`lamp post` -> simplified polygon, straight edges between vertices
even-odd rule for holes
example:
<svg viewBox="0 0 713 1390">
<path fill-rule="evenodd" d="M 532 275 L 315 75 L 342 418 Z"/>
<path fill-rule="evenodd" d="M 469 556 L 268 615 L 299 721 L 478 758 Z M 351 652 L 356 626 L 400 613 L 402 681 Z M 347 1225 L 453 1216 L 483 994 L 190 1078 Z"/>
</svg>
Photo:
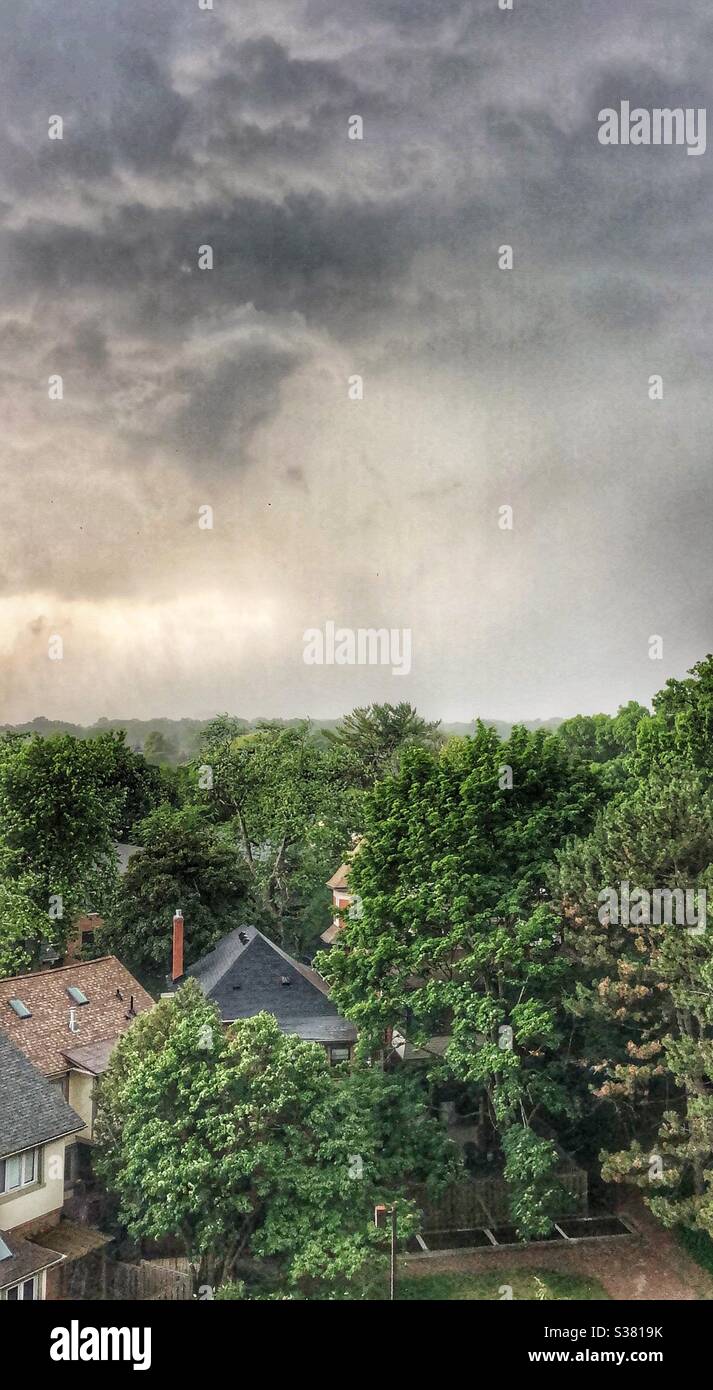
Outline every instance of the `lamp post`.
<svg viewBox="0 0 713 1390">
<path fill-rule="evenodd" d="M 375 1226 L 379 1229 L 385 1229 L 387 1215 L 390 1215 L 390 1229 L 391 1233 L 390 1242 L 390 1301 L 394 1301 L 396 1296 L 396 1266 L 397 1244 L 397 1209 L 395 1203 L 387 1207 L 384 1203 L 375 1207 Z"/>
</svg>

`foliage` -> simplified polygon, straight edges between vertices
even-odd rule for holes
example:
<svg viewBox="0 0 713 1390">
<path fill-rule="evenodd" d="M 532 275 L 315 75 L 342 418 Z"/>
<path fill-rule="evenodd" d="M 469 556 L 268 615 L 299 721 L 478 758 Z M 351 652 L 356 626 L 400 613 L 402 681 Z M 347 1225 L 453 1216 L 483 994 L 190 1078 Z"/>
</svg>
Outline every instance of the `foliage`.
<svg viewBox="0 0 713 1390">
<path fill-rule="evenodd" d="M 48 936 L 48 913 L 37 906 L 38 889 L 29 875 L 16 879 L 0 877 L 0 977 L 8 977 L 30 970 L 37 959 L 38 943 Z"/>
<path fill-rule="evenodd" d="M 630 754 L 634 751 L 639 724 L 650 717 L 647 708 L 631 700 L 626 706 L 620 707 L 616 716 L 598 714 L 586 716 L 578 715 L 563 721 L 557 729 L 557 736 L 562 739 L 571 754 L 588 762 L 605 763 Z"/>
<path fill-rule="evenodd" d="M 381 777 L 398 771 L 402 753 L 406 748 L 416 746 L 435 751 L 443 741 L 443 736 L 439 731 L 441 721 L 429 722 L 420 717 L 415 708 L 405 701 L 395 705 L 385 703 L 356 708 L 340 722 L 334 731 L 324 731 L 332 742 L 353 754 L 357 762 L 361 785 L 368 787 Z"/>
<path fill-rule="evenodd" d="M 10 739 L 0 741 L 0 842 L 3 879 L 18 884 L 44 918 L 45 931 L 38 931 L 30 951 L 36 963 L 43 935 L 63 952 L 74 916 L 100 901 L 117 876 L 113 840 L 125 800 L 124 790 L 110 785 L 108 765 L 112 752 L 103 738 L 82 742 L 64 734 L 49 738 Z M 6 932 L 0 924 L 0 942 Z"/>
<path fill-rule="evenodd" d="M 561 1160 L 556 1144 L 550 1139 L 539 1137 L 529 1126 L 513 1125 L 502 1134 L 502 1146 L 505 1157 L 504 1175 L 511 1194 L 511 1210 L 514 1223 L 519 1231 L 531 1238 L 545 1236 L 551 1231 L 554 1221 L 574 1208 L 573 1198 L 556 1176 L 556 1169 Z"/>
<path fill-rule="evenodd" d="M 528 1196 L 517 1196 L 518 1227 L 526 1235 L 540 1230 L 549 1210 L 549 1145 L 532 1126 L 564 1114 L 571 1107 L 566 1081 L 565 1032 L 561 1004 L 569 963 L 557 946 L 559 922 L 547 899 L 548 865 L 564 839 L 589 827 L 598 805 L 598 787 L 584 764 L 570 760 L 562 741 L 551 735 L 516 729 L 504 745 L 481 723 L 474 739 L 452 740 L 438 757 L 416 748 L 405 752 L 400 773 L 379 783 L 367 801 L 365 838 L 354 861 L 350 883 L 362 900 L 360 916 L 347 921 L 329 954 L 318 955 L 317 964 L 332 985 L 336 1005 L 359 1026 L 362 1050 L 378 1047 L 391 1029 L 405 1030 L 414 1044 L 428 1047 L 430 1037 L 446 1034 L 451 1038 L 443 1060 L 434 1057 L 433 1074 L 470 1083 L 484 1103 L 487 1126 L 502 1142 L 513 1127 L 508 1142 L 514 1153 L 521 1128 L 530 1131 Z"/>
<path fill-rule="evenodd" d="M 137 832 L 144 851 L 133 855 L 102 927 L 96 935 L 99 949 L 117 954 L 132 970 L 151 979 L 166 973 L 170 964 L 172 921 L 175 910 L 180 907 L 185 919 L 185 964 L 190 964 L 213 947 L 222 936 L 251 919 L 250 881 L 241 853 L 227 835 L 206 821 L 205 814 L 193 806 L 176 812 L 162 806 L 139 825 Z"/>
<path fill-rule="evenodd" d="M 713 656 L 709 655 L 694 666 L 685 680 L 670 679 L 653 700 L 654 718 L 643 723 L 638 730 L 633 765 L 638 776 L 643 780 L 655 769 L 687 767 L 695 770 L 710 783 L 713 778 Z"/>
<path fill-rule="evenodd" d="M 150 763 L 159 764 L 170 763 L 176 759 L 178 752 L 178 747 L 174 740 L 159 730 L 152 730 L 146 737 L 143 751 L 145 759 Z"/>
<path fill-rule="evenodd" d="M 360 823 L 362 794 L 353 786 L 353 763 L 343 749 L 320 746 L 306 722 L 290 728 L 267 724 L 252 733 L 234 735 L 232 721 L 223 716 L 207 729 L 200 767 L 210 769 L 212 785 L 203 792 L 203 801 L 216 821 L 230 826 L 241 848 L 264 930 L 282 944 L 300 944 L 303 910 L 323 886 Z"/>
<path fill-rule="evenodd" d="M 681 1226 L 676 1233 L 681 1244 L 694 1261 L 709 1274 L 713 1276 L 713 1238 L 704 1231 Z"/>
<path fill-rule="evenodd" d="M 104 783 L 108 797 L 118 799 L 117 815 L 112 828 L 115 836 L 120 840 L 130 840 L 137 824 L 162 802 L 164 794 L 164 783 L 158 769 L 149 765 L 141 753 L 127 746 L 124 730 L 118 730 L 103 734 L 86 745 L 96 756 L 103 767 Z"/>
<path fill-rule="evenodd" d="M 710 931 L 674 917 L 673 902 L 658 923 L 647 899 L 640 903 L 636 891 L 713 889 L 713 792 L 700 774 L 668 765 L 666 770 L 656 767 L 649 778 L 605 810 L 591 835 L 561 856 L 560 877 L 566 933 L 583 972 L 572 994 L 572 1010 L 585 1024 L 585 1051 L 595 1092 L 629 1111 L 633 1136 L 628 1149 L 604 1156 L 603 1173 L 608 1181 L 631 1181 L 642 1187 L 649 1205 L 667 1226 L 683 1221 L 713 1232 L 713 1040 L 713 956 Z M 621 897 L 622 874 L 626 875 L 632 901 L 628 922 L 598 907 L 599 894 L 613 886 Z"/>
<path fill-rule="evenodd" d="M 199 1281 L 220 1285 L 233 1280 L 236 1265 L 246 1254 L 269 1258 L 280 1268 L 286 1287 L 337 1292 L 359 1279 L 380 1244 L 372 1213 L 376 1201 L 399 1201 L 404 1234 L 415 1227 L 416 1215 L 402 1193 L 407 1179 L 432 1175 L 437 1162 L 445 1180 L 453 1173 L 449 1147 L 440 1127 L 426 1115 L 414 1089 L 374 1069 L 362 1073 L 330 1068 L 324 1049 L 282 1034 L 272 1016 L 262 1014 L 224 1029 L 217 1011 L 190 979 L 175 995 L 138 1019 L 118 1044 L 101 1084 L 97 1121 L 97 1171 L 119 1198 L 122 1218 L 132 1236 L 158 1239 L 169 1234 L 180 1239 L 197 1268 Z M 355 1156 L 359 1156 L 361 1177 L 354 1173 Z"/>
</svg>

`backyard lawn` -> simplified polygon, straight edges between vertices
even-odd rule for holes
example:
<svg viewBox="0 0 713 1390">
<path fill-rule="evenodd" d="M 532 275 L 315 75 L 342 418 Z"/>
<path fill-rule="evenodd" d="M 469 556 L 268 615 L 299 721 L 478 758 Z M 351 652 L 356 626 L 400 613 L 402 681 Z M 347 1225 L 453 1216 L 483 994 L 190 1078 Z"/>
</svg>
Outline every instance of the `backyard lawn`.
<svg viewBox="0 0 713 1390">
<path fill-rule="evenodd" d="M 505 1270 L 491 1273 L 467 1273 L 463 1272 L 401 1275 L 396 1297 L 400 1300 L 438 1301 L 462 1301 L 472 1300 L 499 1301 L 505 1298 L 507 1288 L 511 1287 L 513 1300 L 570 1300 L 574 1301 L 607 1300 L 609 1296 L 597 1281 L 545 1270 L 533 1270 L 514 1272 Z"/>
</svg>

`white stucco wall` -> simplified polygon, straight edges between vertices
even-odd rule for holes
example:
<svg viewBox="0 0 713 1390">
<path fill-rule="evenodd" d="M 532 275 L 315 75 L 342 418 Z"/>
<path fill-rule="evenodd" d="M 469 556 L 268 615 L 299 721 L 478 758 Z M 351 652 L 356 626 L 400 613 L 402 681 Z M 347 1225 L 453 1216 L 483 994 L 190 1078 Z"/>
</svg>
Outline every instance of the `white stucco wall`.
<svg viewBox="0 0 713 1390">
<path fill-rule="evenodd" d="M 16 1193 L 0 1196 L 0 1230 L 9 1231 L 28 1222 L 33 1221 L 62 1207 L 64 1198 L 64 1165 L 65 1139 L 63 1138 L 44 1146 L 42 1157 L 40 1182 Z"/>
<path fill-rule="evenodd" d="M 76 1138 L 88 1139 L 92 1138 L 92 1106 L 95 1078 L 87 1073 L 72 1071 L 69 1076 L 69 1085 L 68 1100 L 69 1104 L 85 1122 L 85 1129 L 79 1132 Z"/>
</svg>

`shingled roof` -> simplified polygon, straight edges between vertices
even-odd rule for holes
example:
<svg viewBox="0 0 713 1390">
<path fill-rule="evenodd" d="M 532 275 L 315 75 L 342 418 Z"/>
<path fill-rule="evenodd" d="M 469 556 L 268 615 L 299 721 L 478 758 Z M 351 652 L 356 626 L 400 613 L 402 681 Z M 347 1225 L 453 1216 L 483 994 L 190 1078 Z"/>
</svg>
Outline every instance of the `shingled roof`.
<svg viewBox="0 0 713 1390">
<path fill-rule="evenodd" d="M 85 1123 L 65 1101 L 56 1085 L 52 1084 L 4 1034 L 0 1032 L 0 1158 L 78 1132 L 84 1128 Z"/>
<path fill-rule="evenodd" d="M 348 882 L 351 866 L 349 863 L 343 863 L 330 879 L 327 881 L 326 886 L 333 890 L 348 890 Z"/>
<path fill-rule="evenodd" d="M 44 1270 L 63 1262 L 64 1258 L 63 1254 L 43 1247 L 11 1232 L 0 1231 L 0 1291 L 24 1280 L 30 1278 Z"/>
<path fill-rule="evenodd" d="M 68 1053 L 89 1045 L 117 1039 L 127 1030 L 135 1015 L 153 1007 L 153 1000 L 126 968 L 112 955 L 90 961 L 68 964 L 61 967 L 0 980 L 0 1028 L 45 1075 L 57 1075 L 69 1070 Z M 20 999 L 30 1011 L 30 1017 L 19 1018 L 10 1005 L 11 998 Z M 70 987 L 78 987 L 89 1001 L 85 1004 L 75 1004 L 68 992 Z M 73 1007 L 77 1032 L 70 1031 L 69 1020 Z M 132 995 L 134 1014 L 129 1014 Z"/>
<path fill-rule="evenodd" d="M 295 960 L 253 926 L 234 930 L 221 940 L 216 948 L 187 969 L 186 975 L 196 979 L 207 996 L 218 1005 L 224 1022 L 228 1023 L 266 1011 L 275 1017 L 283 1032 L 313 1041 L 342 1044 L 356 1040 L 356 1030 L 353 1024 L 341 1017 L 329 998 L 327 984 L 315 970 Z"/>
</svg>

